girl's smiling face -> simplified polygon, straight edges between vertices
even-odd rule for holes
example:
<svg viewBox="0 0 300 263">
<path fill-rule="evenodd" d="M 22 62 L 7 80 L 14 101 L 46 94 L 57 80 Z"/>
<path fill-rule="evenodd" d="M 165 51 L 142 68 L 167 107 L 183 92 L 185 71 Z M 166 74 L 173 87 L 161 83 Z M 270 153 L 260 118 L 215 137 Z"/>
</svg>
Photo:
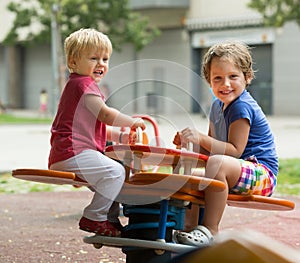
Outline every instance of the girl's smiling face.
<svg viewBox="0 0 300 263">
<path fill-rule="evenodd" d="M 226 58 L 218 57 L 214 57 L 211 62 L 210 73 L 210 84 L 212 88 L 213 93 L 218 99 L 224 103 L 224 107 L 223 110 L 233 101 L 240 96 L 246 87 L 251 81 L 251 79 L 247 79 L 241 69 L 235 66 L 235 65 L 230 59 Z"/>
<path fill-rule="evenodd" d="M 72 67 L 72 72 L 76 73 L 80 75 L 90 76 L 94 81 L 98 83 L 103 79 L 107 72 L 109 67 L 109 53 L 107 52 L 100 52 L 96 50 L 92 50 L 94 51 L 84 51 L 78 59 L 73 59 L 72 63 L 71 61 Z"/>
</svg>

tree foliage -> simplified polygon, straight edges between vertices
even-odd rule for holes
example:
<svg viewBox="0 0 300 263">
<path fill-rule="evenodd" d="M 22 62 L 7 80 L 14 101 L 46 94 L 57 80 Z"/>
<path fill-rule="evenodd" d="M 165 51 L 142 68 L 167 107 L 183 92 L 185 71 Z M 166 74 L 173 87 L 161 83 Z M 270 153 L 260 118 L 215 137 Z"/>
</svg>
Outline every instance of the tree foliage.
<svg viewBox="0 0 300 263">
<path fill-rule="evenodd" d="M 291 21 L 296 21 L 300 26 L 300 0 L 251 0 L 248 6 L 251 8 L 256 10 L 263 15 L 264 21 L 267 26 L 271 26 L 280 27 L 286 22 Z"/>
<path fill-rule="evenodd" d="M 120 50 L 123 43 L 132 43 L 137 51 L 139 51 L 153 40 L 159 33 L 158 28 L 151 28 L 149 22 L 148 18 L 142 16 L 138 13 L 132 12 L 128 6 L 128 0 L 28 0 L 16 1 L 12 0 L 7 7 L 9 11 L 15 13 L 15 18 L 12 28 L 2 43 L 10 45 L 16 43 L 23 44 L 50 43 L 51 37 L 51 15 L 56 15 L 57 24 L 59 25 L 61 35 L 63 39 L 72 32 L 81 28 L 96 28 L 109 36 L 115 49 Z M 58 5 L 58 12 L 53 12 L 53 5 Z"/>
</svg>

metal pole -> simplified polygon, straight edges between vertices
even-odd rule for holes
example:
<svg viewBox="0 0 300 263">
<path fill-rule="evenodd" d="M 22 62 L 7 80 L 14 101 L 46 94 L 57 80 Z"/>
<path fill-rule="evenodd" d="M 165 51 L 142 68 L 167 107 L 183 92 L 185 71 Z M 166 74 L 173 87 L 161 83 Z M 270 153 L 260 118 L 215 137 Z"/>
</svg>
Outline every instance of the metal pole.
<svg viewBox="0 0 300 263">
<path fill-rule="evenodd" d="M 51 21 L 51 40 L 52 64 L 53 82 L 52 105 L 52 109 L 53 115 L 56 111 L 57 103 L 58 92 L 59 90 L 59 75 L 58 54 L 58 42 L 57 38 L 58 34 L 57 21 L 57 16 L 58 10 L 59 8 L 57 4 L 53 4 L 52 6 Z"/>
<path fill-rule="evenodd" d="M 133 108 L 134 113 L 135 115 L 138 111 L 138 104 L 137 100 L 138 96 L 138 85 L 137 81 L 138 75 L 138 67 L 137 62 L 138 64 L 137 57 L 137 52 L 138 51 L 134 50 L 134 79 L 133 96 L 134 103 Z"/>
</svg>

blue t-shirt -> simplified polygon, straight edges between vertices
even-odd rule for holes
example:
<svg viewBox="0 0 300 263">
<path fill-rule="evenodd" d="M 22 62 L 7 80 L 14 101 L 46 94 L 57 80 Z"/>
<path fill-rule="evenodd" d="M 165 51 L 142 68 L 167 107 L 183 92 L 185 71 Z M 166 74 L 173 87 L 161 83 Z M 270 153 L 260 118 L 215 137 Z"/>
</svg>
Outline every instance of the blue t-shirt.
<svg viewBox="0 0 300 263">
<path fill-rule="evenodd" d="M 223 111 L 223 103 L 217 99 L 213 102 L 210 113 L 210 120 L 214 126 L 215 134 L 212 136 L 216 139 L 226 142 L 228 141 L 228 132 L 230 124 L 239 119 L 243 118 L 249 120 L 250 128 L 249 135 L 247 144 L 243 153 L 240 159 L 246 159 L 254 155 L 260 164 L 261 163 L 265 165 L 276 175 L 278 174 L 278 157 L 273 135 L 267 120 L 261 108 L 249 93 L 248 91 L 244 90 L 244 92 Z"/>
</svg>

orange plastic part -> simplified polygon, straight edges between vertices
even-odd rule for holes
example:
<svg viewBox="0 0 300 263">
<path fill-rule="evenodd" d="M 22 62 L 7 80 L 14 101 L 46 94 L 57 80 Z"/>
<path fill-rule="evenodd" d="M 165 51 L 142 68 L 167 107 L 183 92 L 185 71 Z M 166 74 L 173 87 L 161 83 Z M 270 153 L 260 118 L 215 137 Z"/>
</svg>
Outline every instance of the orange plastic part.
<svg viewBox="0 0 300 263">
<path fill-rule="evenodd" d="M 37 182 L 41 183 L 56 184 L 60 185 L 67 184 L 85 186 L 89 186 L 89 184 L 76 176 L 75 174 L 76 173 L 51 170 L 35 169 L 17 169 L 12 171 L 12 176 L 16 178 L 24 180 Z"/>
</svg>

